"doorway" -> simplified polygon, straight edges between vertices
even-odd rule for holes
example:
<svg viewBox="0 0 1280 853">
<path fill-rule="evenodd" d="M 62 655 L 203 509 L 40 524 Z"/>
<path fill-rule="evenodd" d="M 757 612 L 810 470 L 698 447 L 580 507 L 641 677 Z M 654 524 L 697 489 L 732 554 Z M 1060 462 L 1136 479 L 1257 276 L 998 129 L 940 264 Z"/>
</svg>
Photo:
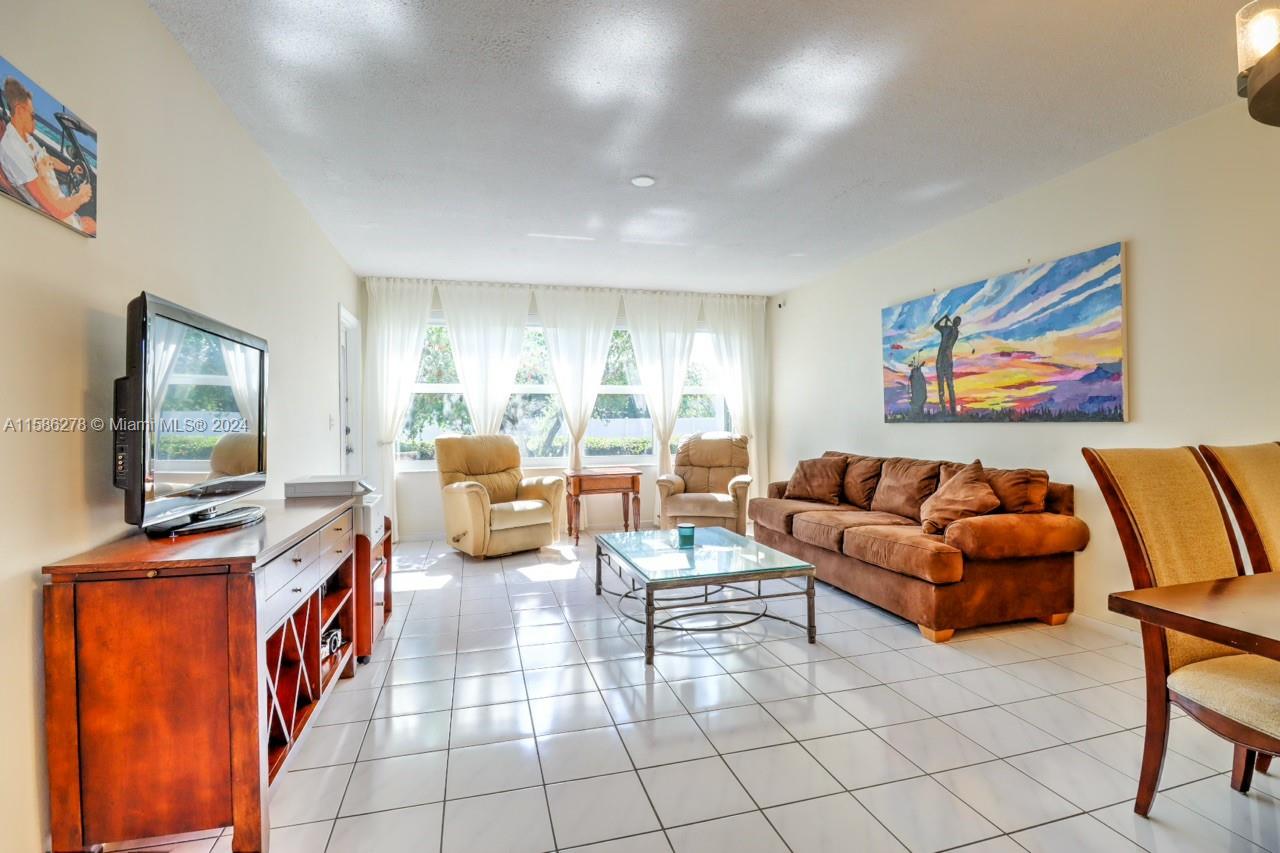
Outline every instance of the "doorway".
<svg viewBox="0 0 1280 853">
<path fill-rule="evenodd" d="M 364 475 L 362 414 L 361 397 L 361 332 L 359 320 L 343 306 L 339 304 L 339 350 L 340 354 L 339 373 L 339 406 L 340 466 L 342 474 L 355 475 Z"/>
</svg>

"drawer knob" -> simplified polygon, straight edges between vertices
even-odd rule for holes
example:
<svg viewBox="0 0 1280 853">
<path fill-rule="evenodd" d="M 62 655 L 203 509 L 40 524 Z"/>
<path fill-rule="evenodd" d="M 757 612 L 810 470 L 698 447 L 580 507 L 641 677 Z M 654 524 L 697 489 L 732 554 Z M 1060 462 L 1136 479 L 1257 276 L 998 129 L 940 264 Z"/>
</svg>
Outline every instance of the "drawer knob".
<svg viewBox="0 0 1280 853">
<path fill-rule="evenodd" d="M 344 527 L 335 527 L 334 530 L 339 533 L 344 532 L 346 528 Z"/>
<path fill-rule="evenodd" d="M 300 556 L 295 556 L 292 558 L 292 562 L 297 563 L 301 563 L 302 561 L 302 557 Z"/>
<path fill-rule="evenodd" d="M 303 592 L 302 587 L 295 587 L 291 589 L 292 594 L 293 593 L 299 593 Z"/>
<path fill-rule="evenodd" d="M 344 553 L 344 549 L 342 548 L 335 549 L 336 554 L 342 554 Z"/>
</svg>

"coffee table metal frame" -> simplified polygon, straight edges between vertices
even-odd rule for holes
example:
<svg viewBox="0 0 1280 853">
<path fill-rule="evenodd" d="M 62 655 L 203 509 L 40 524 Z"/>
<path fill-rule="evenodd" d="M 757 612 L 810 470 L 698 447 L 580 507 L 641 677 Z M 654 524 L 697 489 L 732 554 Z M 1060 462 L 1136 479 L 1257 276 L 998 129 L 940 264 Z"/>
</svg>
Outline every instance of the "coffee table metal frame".
<svg viewBox="0 0 1280 853">
<path fill-rule="evenodd" d="M 816 643 L 815 567 L 811 565 L 772 570 L 751 570 L 708 577 L 694 577 L 646 580 L 630 567 L 626 558 L 597 538 L 595 594 L 607 593 L 620 599 L 619 611 L 622 616 L 645 626 L 645 664 L 652 664 L 655 650 L 654 637 L 656 628 L 702 632 L 719 631 L 742 627 L 763 618 L 769 618 L 805 629 L 809 644 Z M 807 625 L 768 611 L 768 600 L 805 596 L 807 603 Z M 762 593 L 762 581 L 806 577 L 806 587 L 792 592 Z M 746 617 L 713 626 L 679 626 L 679 620 L 706 615 Z M 622 592 L 606 588 L 603 583 L 603 569 L 605 562 L 629 588 Z M 624 600 L 640 601 L 641 594 L 644 598 L 645 619 L 641 619 L 625 611 L 620 604 Z M 760 603 L 760 612 L 724 609 L 724 603 Z M 704 591 L 691 595 L 657 596 L 658 591 L 700 588 Z M 729 599 L 711 600 L 713 586 L 718 591 L 731 590 L 738 595 Z M 659 612 L 691 610 L 658 620 Z M 755 591 L 746 586 L 754 583 Z"/>
</svg>

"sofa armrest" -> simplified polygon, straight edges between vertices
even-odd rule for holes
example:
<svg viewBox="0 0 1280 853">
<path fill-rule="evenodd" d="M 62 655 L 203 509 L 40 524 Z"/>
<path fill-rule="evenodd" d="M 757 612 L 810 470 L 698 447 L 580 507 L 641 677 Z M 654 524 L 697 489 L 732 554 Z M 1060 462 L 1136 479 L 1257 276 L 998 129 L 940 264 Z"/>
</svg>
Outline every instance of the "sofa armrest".
<svg viewBox="0 0 1280 853">
<path fill-rule="evenodd" d="M 784 497 L 786 489 L 788 485 L 788 481 L 773 482 L 768 485 L 767 494 L 768 498 L 780 499 Z"/>
<path fill-rule="evenodd" d="M 564 478 L 556 476 L 543 476 L 539 477 L 527 477 L 521 480 L 517 488 L 517 500 L 542 500 L 550 505 L 552 516 L 552 542 L 558 542 L 560 537 L 566 485 Z"/>
<path fill-rule="evenodd" d="M 657 486 L 659 493 L 660 499 L 663 500 L 673 495 L 683 493 L 686 489 L 685 481 L 679 475 L 673 474 L 661 474 L 656 479 Z"/>
<path fill-rule="evenodd" d="M 961 550 L 967 558 L 989 560 L 1016 558 L 1029 558 L 1081 551 L 1088 545 L 1090 538 L 1089 527 L 1077 517 L 1046 513 L 1028 513 L 1024 514 L 1002 514 L 979 516 L 956 521 L 947 527 L 944 536 L 946 543 Z"/>
<path fill-rule="evenodd" d="M 451 546 L 472 556 L 483 556 L 488 544 L 491 516 L 491 506 L 488 492 L 480 483 L 473 481 L 463 481 L 446 486 L 442 490 L 446 535 Z"/>
</svg>

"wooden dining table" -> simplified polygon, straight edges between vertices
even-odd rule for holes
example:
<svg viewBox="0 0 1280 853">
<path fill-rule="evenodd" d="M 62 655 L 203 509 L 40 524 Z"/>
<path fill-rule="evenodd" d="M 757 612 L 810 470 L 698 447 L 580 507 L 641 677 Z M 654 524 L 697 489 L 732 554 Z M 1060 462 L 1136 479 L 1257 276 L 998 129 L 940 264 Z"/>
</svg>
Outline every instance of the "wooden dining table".
<svg viewBox="0 0 1280 853">
<path fill-rule="evenodd" d="M 1276 617 L 1280 604 L 1280 573 L 1266 573 L 1114 593 L 1109 596 L 1108 604 L 1111 611 L 1135 618 L 1143 622 L 1209 640 L 1280 661 L 1280 620 Z"/>
</svg>

